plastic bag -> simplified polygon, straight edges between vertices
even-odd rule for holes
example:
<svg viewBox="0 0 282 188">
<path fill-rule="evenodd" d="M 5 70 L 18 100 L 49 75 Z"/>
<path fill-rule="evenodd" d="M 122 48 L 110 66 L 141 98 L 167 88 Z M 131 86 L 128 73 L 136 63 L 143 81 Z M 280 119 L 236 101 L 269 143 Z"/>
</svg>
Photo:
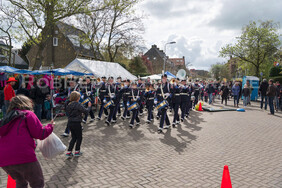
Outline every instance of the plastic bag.
<svg viewBox="0 0 282 188">
<path fill-rule="evenodd" d="M 44 140 L 38 140 L 38 147 L 40 150 L 43 156 L 48 159 L 51 159 L 62 153 L 66 150 L 66 147 L 58 137 L 56 134 L 52 133 Z"/>
</svg>

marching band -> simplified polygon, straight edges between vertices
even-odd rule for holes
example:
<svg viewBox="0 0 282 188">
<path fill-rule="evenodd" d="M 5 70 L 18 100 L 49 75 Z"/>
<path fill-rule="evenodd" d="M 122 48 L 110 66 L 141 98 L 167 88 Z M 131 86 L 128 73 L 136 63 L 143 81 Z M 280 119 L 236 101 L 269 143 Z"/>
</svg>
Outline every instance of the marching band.
<svg viewBox="0 0 282 188">
<path fill-rule="evenodd" d="M 162 133 L 164 129 L 169 129 L 171 125 L 168 115 L 169 112 L 173 112 L 173 118 L 172 127 L 174 128 L 182 122 L 184 122 L 184 118 L 188 118 L 189 112 L 193 105 L 191 97 L 196 88 L 196 95 L 199 88 L 198 84 L 195 88 L 190 84 L 189 85 L 185 78 L 181 80 L 177 78 L 169 81 L 166 74 L 163 74 L 160 82 L 156 82 L 154 83 L 149 80 L 144 81 L 139 78 L 137 82 L 128 80 L 123 80 L 119 76 L 114 83 L 114 77 L 105 78 L 107 77 L 98 78 L 94 83 L 89 77 L 76 83 L 74 79 L 70 79 L 69 86 L 65 94 L 69 96 L 72 91 L 77 91 L 81 93 L 81 98 L 80 102 L 87 107 L 88 103 L 96 104 L 97 118 L 98 121 L 102 120 L 103 113 L 105 120 L 105 125 L 109 126 L 117 122 L 118 116 L 123 121 L 130 118 L 129 127 L 132 128 L 140 125 L 140 120 L 139 116 L 143 116 L 144 108 L 147 112 L 146 124 L 150 124 L 154 119 L 154 111 L 156 111 L 156 117 L 159 121 L 158 133 Z M 95 121 L 95 115 L 92 107 L 89 112 L 91 122 Z M 87 121 L 88 115 L 86 115 L 82 121 L 85 125 Z M 60 94 L 55 94 L 54 97 L 56 97 Z M 97 104 L 100 104 L 99 109 Z"/>
</svg>

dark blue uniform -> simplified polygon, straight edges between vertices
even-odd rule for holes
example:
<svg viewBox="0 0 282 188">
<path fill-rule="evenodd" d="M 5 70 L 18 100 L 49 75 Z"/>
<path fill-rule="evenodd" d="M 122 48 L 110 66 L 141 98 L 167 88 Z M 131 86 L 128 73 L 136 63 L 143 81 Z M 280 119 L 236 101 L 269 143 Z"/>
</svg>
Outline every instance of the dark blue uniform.
<svg viewBox="0 0 282 188">
<path fill-rule="evenodd" d="M 181 94 L 181 89 L 178 85 L 174 85 L 172 91 L 172 104 L 174 111 L 173 125 L 175 125 L 177 120 L 178 123 L 180 121 L 179 114 L 178 112 L 181 104 L 181 99 L 180 92 Z"/>
<path fill-rule="evenodd" d="M 146 102 L 146 107 L 148 111 L 147 123 L 148 122 L 149 122 L 153 120 L 153 111 L 154 101 L 156 94 L 156 92 L 154 91 L 146 91 L 144 95 Z"/>
<path fill-rule="evenodd" d="M 157 102 L 159 103 L 165 100 L 170 100 L 169 96 L 170 94 L 170 84 L 168 83 L 163 83 L 165 84 L 161 84 L 159 88 L 157 90 Z M 166 107 L 161 109 L 160 112 L 161 118 L 160 123 L 160 127 L 158 128 L 162 129 L 164 124 L 165 121 L 166 123 L 167 124 L 165 125 L 170 126 L 170 122 L 168 117 L 167 114 L 167 110 L 169 107 L 170 106 L 166 106 Z M 162 95 L 161 86 L 163 91 L 164 96 Z"/>
<path fill-rule="evenodd" d="M 108 116 L 108 114 L 107 109 L 104 109 L 104 100 L 107 93 L 106 85 L 107 84 L 103 82 L 103 84 L 102 82 L 99 90 L 99 96 L 101 103 L 101 104 L 98 117 L 99 117 L 100 120 L 101 118 L 102 115 L 104 110 L 105 115 Z"/>
<path fill-rule="evenodd" d="M 129 106 L 135 103 L 139 104 L 138 105 L 138 108 L 133 110 L 132 111 L 132 117 L 130 123 L 131 128 L 134 124 L 135 119 L 138 125 L 140 122 L 140 120 L 138 116 L 140 105 L 140 99 L 141 101 L 140 95 L 140 91 L 137 89 L 131 89 L 130 93 L 132 93 L 129 96 Z"/>
<path fill-rule="evenodd" d="M 90 102 L 93 104 L 95 100 L 94 95 L 96 91 L 95 87 L 90 83 L 89 83 L 84 86 L 86 87 L 82 89 L 83 99 L 84 100 L 88 98 L 89 98 Z M 89 112 L 91 119 L 95 119 L 95 116 L 93 111 L 91 107 Z M 87 121 L 88 114 L 86 115 L 85 116 L 84 121 Z M 88 103 L 86 103 L 83 105 L 87 108 L 88 107 Z"/>
<path fill-rule="evenodd" d="M 114 118 L 114 121 L 116 121 L 116 117 L 114 117 L 114 113 L 116 108 L 117 102 L 117 91 L 115 86 L 113 85 L 107 85 L 106 89 L 107 93 L 107 95 L 105 97 L 107 102 L 109 102 L 111 99 L 113 102 L 113 104 L 109 107 L 110 111 L 110 113 L 106 122 L 110 123 L 113 118 Z"/>
</svg>

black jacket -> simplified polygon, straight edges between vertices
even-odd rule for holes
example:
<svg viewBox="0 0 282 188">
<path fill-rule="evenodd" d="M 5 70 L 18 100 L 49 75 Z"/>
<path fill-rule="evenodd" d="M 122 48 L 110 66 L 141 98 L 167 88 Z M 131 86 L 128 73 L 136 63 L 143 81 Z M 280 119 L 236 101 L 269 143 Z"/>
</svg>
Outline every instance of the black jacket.
<svg viewBox="0 0 282 188">
<path fill-rule="evenodd" d="M 223 86 L 221 87 L 222 95 L 223 96 L 228 96 L 229 92 L 229 88 L 227 86 Z"/>
<path fill-rule="evenodd" d="M 68 116 L 68 121 L 71 122 L 79 122 L 79 124 L 82 120 L 82 114 L 83 114 L 87 115 L 90 109 L 91 108 L 86 108 L 81 104 L 77 102 L 71 102 L 67 105 L 66 110 L 66 112 Z"/>
<path fill-rule="evenodd" d="M 250 89 L 249 88 L 245 88 L 242 90 L 242 94 L 245 98 L 246 97 L 250 96 Z"/>
<path fill-rule="evenodd" d="M 25 95 L 27 97 L 31 96 L 30 95 L 29 89 L 28 91 L 26 88 L 21 88 L 17 90 L 16 94 L 19 95 Z"/>
<path fill-rule="evenodd" d="M 262 96 L 266 96 L 266 94 L 268 87 L 268 83 L 266 82 L 262 82 L 259 88 L 259 92 L 260 91 Z"/>
</svg>

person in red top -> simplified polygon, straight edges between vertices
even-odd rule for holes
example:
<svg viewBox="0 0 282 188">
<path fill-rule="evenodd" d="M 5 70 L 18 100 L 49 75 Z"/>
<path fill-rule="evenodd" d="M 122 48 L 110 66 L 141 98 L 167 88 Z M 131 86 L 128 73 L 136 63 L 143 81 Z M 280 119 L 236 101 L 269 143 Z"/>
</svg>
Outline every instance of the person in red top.
<svg viewBox="0 0 282 188">
<path fill-rule="evenodd" d="M 9 83 L 5 86 L 4 91 L 4 104 L 6 109 L 8 109 L 11 99 L 16 96 L 13 87 L 15 84 L 17 80 L 13 77 L 10 77 L 7 82 Z"/>
</svg>

